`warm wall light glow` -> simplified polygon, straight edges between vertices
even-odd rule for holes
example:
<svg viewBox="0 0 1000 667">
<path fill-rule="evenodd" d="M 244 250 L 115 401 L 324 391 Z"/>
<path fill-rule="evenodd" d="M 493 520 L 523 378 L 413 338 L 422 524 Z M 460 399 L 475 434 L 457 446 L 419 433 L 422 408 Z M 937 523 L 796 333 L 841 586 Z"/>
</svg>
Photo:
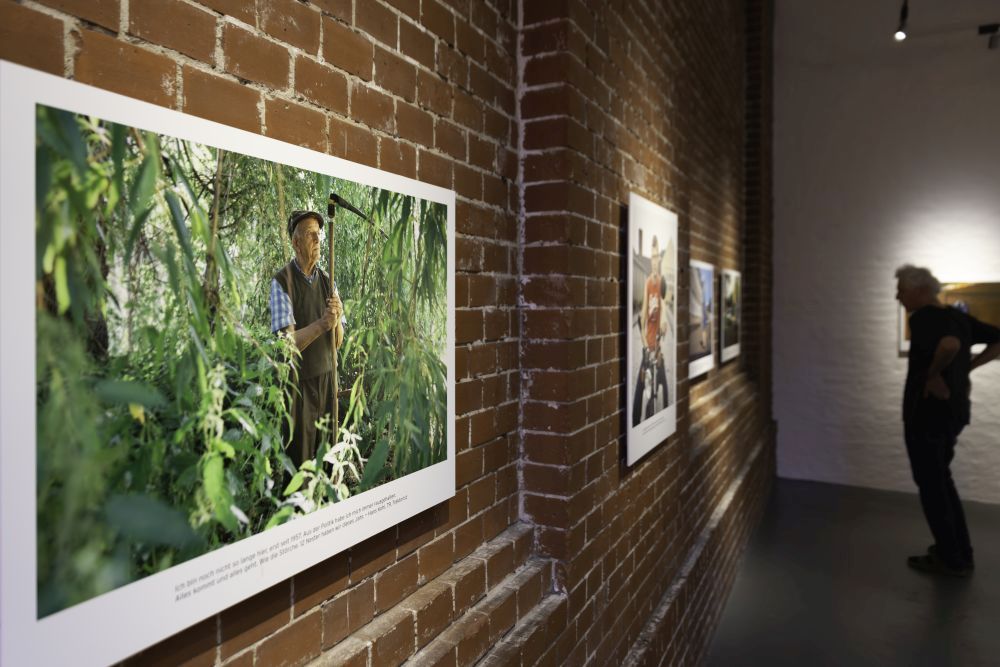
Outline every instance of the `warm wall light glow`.
<svg viewBox="0 0 1000 667">
<path fill-rule="evenodd" d="M 902 41 L 906 39 L 906 33 L 902 30 L 897 30 L 894 35 L 894 39 L 897 41 Z"/>
</svg>

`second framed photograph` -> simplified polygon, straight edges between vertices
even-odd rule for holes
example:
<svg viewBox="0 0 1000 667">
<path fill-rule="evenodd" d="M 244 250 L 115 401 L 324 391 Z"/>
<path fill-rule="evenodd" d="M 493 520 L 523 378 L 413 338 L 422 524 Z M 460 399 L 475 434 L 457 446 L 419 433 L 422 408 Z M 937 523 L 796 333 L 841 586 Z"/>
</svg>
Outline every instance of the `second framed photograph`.
<svg viewBox="0 0 1000 667">
<path fill-rule="evenodd" d="M 714 368 L 715 328 L 715 300 L 714 295 L 715 269 L 714 265 L 691 259 L 690 265 L 689 348 L 689 378 L 699 377 Z"/>
<path fill-rule="evenodd" d="M 629 199 L 628 262 L 627 407 L 628 413 L 627 464 L 631 465 L 676 431 L 677 253 L 678 218 L 676 214 L 632 192 Z"/>
<path fill-rule="evenodd" d="M 740 271 L 724 269 L 722 273 L 721 298 L 722 311 L 721 342 L 721 361 L 725 362 L 735 358 L 740 355 L 740 339 L 742 296 L 742 283 Z"/>
</svg>

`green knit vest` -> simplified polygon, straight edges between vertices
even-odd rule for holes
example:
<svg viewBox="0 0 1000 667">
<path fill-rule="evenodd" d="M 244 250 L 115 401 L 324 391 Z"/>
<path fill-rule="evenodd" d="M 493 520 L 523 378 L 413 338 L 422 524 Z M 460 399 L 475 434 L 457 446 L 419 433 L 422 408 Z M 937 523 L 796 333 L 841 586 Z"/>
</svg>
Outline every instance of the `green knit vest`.
<svg viewBox="0 0 1000 667">
<path fill-rule="evenodd" d="M 318 277 L 310 284 L 299 270 L 290 262 L 275 274 L 274 278 L 289 296 L 291 301 L 297 330 L 304 328 L 322 317 L 326 310 L 326 301 L 332 294 L 330 279 L 324 271 L 318 269 Z M 303 352 L 299 368 L 299 378 L 304 379 L 315 377 L 332 371 L 332 360 L 330 334 L 326 333 L 313 341 Z"/>
</svg>

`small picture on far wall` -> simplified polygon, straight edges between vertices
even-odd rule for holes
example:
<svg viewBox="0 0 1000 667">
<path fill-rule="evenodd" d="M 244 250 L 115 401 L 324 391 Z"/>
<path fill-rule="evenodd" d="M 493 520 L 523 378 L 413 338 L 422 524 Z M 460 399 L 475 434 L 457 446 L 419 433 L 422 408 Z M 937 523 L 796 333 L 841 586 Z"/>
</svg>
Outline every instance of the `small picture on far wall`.
<svg viewBox="0 0 1000 667">
<path fill-rule="evenodd" d="M 721 295 L 722 303 L 721 352 L 721 361 L 726 362 L 740 355 L 740 340 L 742 293 L 742 287 L 741 272 L 733 270 L 722 269 L 722 278 Z"/>
<path fill-rule="evenodd" d="M 979 320 L 1000 327 L 1000 282 L 983 283 L 965 282 L 943 283 L 939 299 L 946 305 L 960 309 Z M 910 345 L 910 336 L 907 313 L 903 307 L 899 305 L 898 320 L 899 357 L 907 356 Z"/>
<path fill-rule="evenodd" d="M 714 367 L 715 323 L 715 267 L 711 264 L 691 259 L 690 264 L 689 349 L 689 378 L 694 378 L 706 373 Z"/>
</svg>

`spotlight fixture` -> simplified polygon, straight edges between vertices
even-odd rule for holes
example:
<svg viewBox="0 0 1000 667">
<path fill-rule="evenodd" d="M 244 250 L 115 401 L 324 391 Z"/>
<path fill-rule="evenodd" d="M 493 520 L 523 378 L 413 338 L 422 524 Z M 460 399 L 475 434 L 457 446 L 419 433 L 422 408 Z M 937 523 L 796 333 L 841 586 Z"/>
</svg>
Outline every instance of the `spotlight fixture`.
<svg viewBox="0 0 1000 667">
<path fill-rule="evenodd" d="M 901 41 L 905 40 L 907 36 L 906 31 L 906 26 L 908 15 L 908 0 L 903 0 L 902 6 L 900 12 L 900 21 L 897 30 L 894 34 L 894 39 L 897 41 Z"/>
<path fill-rule="evenodd" d="M 992 24 L 986 24 L 978 26 L 978 35 L 988 35 L 988 49 L 995 49 L 1000 48 L 1000 23 L 994 23 Z"/>
</svg>

